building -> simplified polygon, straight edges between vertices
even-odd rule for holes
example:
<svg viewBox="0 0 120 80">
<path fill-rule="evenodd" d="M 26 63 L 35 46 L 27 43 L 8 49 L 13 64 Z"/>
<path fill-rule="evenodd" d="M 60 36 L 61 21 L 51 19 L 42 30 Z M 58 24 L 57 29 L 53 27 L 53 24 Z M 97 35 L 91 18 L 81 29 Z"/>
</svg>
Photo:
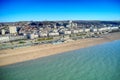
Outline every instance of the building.
<svg viewBox="0 0 120 80">
<path fill-rule="evenodd" d="M 57 32 L 51 32 L 47 35 L 52 36 L 59 36 L 59 33 Z"/>
<path fill-rule="evenodd" d="M 56 24 L 53 24 L 55 30 L 57 28 Z"/>
<path fill-rule="evenodd" d="M 26 35 L 28 36 L 27 37 L 30 39 L 34 39 L 39 37 L 38 34 L 30 33 Z"/>
<path fill-rule="evenodd" d="M 6 42 L 18 40 L 27 39 L 27 37 L 25 36 L 12 36 L 8 35 L 10 36 L 0 36 L 0 42 Z"/>
<path fill-rule="evenodd" d="M 119 29 L 119 27 L 111 27 L 111 31 L 118 31 Z"/>
<path fill-rule="evenodd" d="M 67 30 L 63 31 L 63 34 L 69 34 L 67 35 L 71 34 L 71 31 L 67 31 L 69 30 L 65 31 Z"/>
<path fill-rule="evenodd" d="M 9 26 L 9 30 L 10 34 L 16 34 L 17 33 L 17 29 L 16 26 Z"/>
<path fill-rule="evenodd" d="M 95 28 L 94 27 L 93 32 L 97 32 L 98 30 L 99 29 Z"/>
<path fill-rule="evenodd" d="M 9 36 L 0 36 L 0 42 L 8 42 L 9 40 Z"/>
<path fill-rule="evenodd" d="M 2 36 L 3 35 L 5 35 L 5 30 L 3 28 L 1 31 Z"/>
<path fill-rule="evenodd" d="M 91 29 L 87 28 L 86 27 L 85 32 L 90 32 L 90 30 Z"/>
<path fill-rule="evenodd" d="M 25 36 L 9 36 L 9 40 L 12 41 L 18 40 L 27 39 L 27 37 Z"/>
<path fill-rule="evenodd" d="M 108 27 L 103 27 L 98 29 L 100 32 L 107 31 L 111 28 Z"/>
<path fill-rule="evenodd" d="M 44 32 L 40 32 L 39 35 L 41 37 L 47 37 L 48 35 L 48 34 Z"/>
<path fill-rule="evenodd" d="M 79 33 L 79 30 L 72 30 L 73 35 L 74 34 Z"/>
<path fill-rule="evenodd" d="M 38 35 L 39 33 L 39 37 L 47 37 L 48 35 L 48 31 L 46 30 L 43 30 L 39 31 Z"/>
<path fill-rule="evenodd" d="M 80 33 L 84 32 L 84 29 L 80 29 L 78 30 Z"/>
</svg>

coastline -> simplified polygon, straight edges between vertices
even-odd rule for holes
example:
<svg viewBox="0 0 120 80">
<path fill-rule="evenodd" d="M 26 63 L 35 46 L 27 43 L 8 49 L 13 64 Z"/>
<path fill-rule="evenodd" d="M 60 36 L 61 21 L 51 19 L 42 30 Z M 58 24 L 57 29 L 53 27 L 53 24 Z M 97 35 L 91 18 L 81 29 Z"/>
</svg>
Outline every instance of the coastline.
<svg viewBox="0 0 120 80">
<path fill-rule="evenodd" d="M 3 66 L 16 63 L 21 62 L 23 62 L 29 60 L 36 59 L 42 57 L 44 57 L 56 54 L 60 54 L 64 52 L 70 51 L 82 48 L 93 46 L 107 42 L 110 42 L 115 40 L 119 40 L 120 38 L 120 32 L 115 32 L 117 33 L 110 33 L 106 35 L 104 35 L 100 38 L 91 38 L 81 39 L 74 41 L 72 41 L 65 43 L 53 45 L 54 44 L 48 44 L 38 45 L 30 47 L 27 47 L 14 49 L 0 50 L 0 66 Z"/>
</svg>

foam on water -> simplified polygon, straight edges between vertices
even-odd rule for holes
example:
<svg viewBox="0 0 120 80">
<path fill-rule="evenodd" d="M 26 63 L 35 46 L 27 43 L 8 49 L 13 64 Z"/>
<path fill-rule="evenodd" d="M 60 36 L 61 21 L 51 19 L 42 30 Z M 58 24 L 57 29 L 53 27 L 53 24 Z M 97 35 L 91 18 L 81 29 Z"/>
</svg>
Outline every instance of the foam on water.
<svg viewBox="0 0 120 80">
<path fill-rule="evenodd" d="M 120 78 L 120 40 L 116 40 L 118 41 L 115 41 L 99 45 L 87 48 L 77 50 L 66 52 L 63 54 L 59 54 L 42 58 L 38 59 L 15 64 L 7 66 L 1 67 L 0 68 L 0 80 L 119 80 Z"/>
</svg>

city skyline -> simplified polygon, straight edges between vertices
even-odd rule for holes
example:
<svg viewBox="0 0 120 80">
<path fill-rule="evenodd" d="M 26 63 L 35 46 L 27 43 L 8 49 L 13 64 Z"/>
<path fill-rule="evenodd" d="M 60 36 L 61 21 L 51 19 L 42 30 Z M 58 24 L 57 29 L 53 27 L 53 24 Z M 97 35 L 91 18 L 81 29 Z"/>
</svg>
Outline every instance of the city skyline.
<svg viewBox="0 0 120 80">
<path fill-rule="evenodd" d="M 119 0 L 73 0 L 75 1 L 71 0 L 1 0 L 0 7 L 1 12 L 0 15 L 0 22 L 6 22 L 23 21 L 29 21 L 33 20 L 34 21 L 51 20 L 120 20 L 120 11 Z"/>
</svg>

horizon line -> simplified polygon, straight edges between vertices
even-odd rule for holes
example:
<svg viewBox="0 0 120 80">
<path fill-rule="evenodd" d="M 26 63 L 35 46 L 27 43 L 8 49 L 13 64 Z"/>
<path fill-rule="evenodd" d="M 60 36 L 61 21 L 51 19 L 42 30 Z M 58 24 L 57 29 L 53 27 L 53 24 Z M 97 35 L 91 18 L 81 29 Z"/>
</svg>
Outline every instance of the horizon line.
<svg viewBox="0 0 120 80">
<path fill-rule="evenodd" d="M 84 19 L 78 20 L 80 19 L 75 19 L 71 20 L 73 19 L 69 19 L 57 20 L 49 20 L 45 19 L 47 20 L 23 20 L 19 21 L 21 20 L 15 21 L 0 21 L 0 23 L 11 22 L 27 22 L 34 21 L 32 22 L 38 21 L 36 22 L 49 21 L 70 21 L 68 20 L 77 21 L 120 21 L 120 20 L 90 20 Z"/>
</svg>

